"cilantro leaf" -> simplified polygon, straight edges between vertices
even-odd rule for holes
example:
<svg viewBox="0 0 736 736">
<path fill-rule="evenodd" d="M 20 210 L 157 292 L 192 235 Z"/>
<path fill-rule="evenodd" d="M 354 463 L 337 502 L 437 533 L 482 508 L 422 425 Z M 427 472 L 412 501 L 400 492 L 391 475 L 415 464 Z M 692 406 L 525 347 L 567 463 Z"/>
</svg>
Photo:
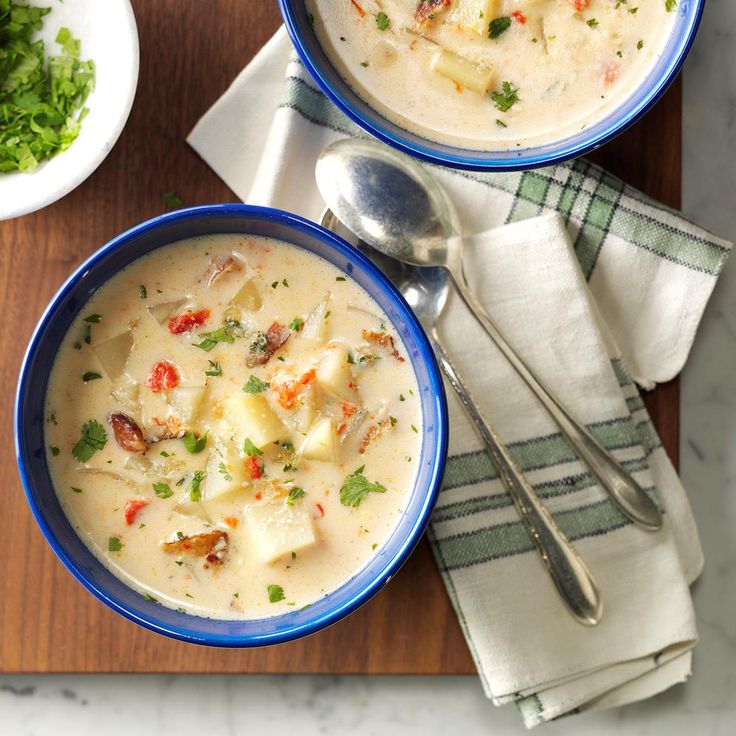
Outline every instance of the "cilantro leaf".
<svg viewBox="0 0 736 736">
<path fill-rule="evenodd" d="M 346 476 L 340 489 L 340 498 L 341 504 L 351 507 L 358 507 L 371 492 L 380 493 L 385 493 L 387 489 L 381 484 L 377 482 L 373 483 L 367 480 L 363 474 L 364 465 L 356 470 L 353 474 Z"/>
<path fill-rule="evenodd" d="M 502 90 L 494 92 L 491 96 L 496 108 L 503 112 L 507 112 L 515 103 L 519 101 L 518 92 L 518 88 L 514 88 L 511 83 L 507 81 L 502 81 Z"/>
<path fill-rule="evenodd" d="M 82 426 L 80 433 L 80 439 L 74 446 L 72 450 L 73 456 L 80 462 L 86 462 L 93 456 L 96 451 L 104 448 L 107 441 L 107 434 L 103 426 L 95 420 L 91 420 Z"/>
<path fill-rule="evenodd" d="M 511 24 L 511 18 L 507 16 L 502 16 L 492 20 L 489 24 L 489 39 L 495 39 L 507 31 Z"/>
<path fill-rule="evenodd" d="M 200 343 L 193 345 L 207 352 L 213 349 L 218 342 L 234 343 L 234 339 L 225 326 L 213 331 L 200 333 L 198 334 L 205 339 Z"/>
<path fill-rule="evenodd" d="M 246 383 L 243 388 L 244 391 L 251 394 L 256 394 L 264 391 L 271 385 L 267 382 L 261 381 L 259 378 L 252 374 Z"/>
<path fill-rule="evenodd" d="M 244 443 L 244 451 L 247 456 L 252 457 L 259 456 L 263 455 L 263 451 L 260 450 L 249 438 L 245 438 Z"/>
<path fill-rule="evenodd" d="M 123 546 L 124 546 L 118 537 L 109 537 L 108 544 L 108 551 L 113 552 L 117 552 L 121 551 Z"/>
<path fill-rule="evenodd" d="M 192 431 L 188 431 L 182 439 L 187 450 L 192 454 L 200 453 L 205 447 L 207 443 L 208 432 L 205 432 L 200 438 Z"/>
<path fill-rule="evenodd" d="M 183 202 L 175 193 L 171 191 L 166 191 L 163 196 L 163 201 L 167 208 L 172 209 L 178 209 L 183 206 Z"/>
<path fill-rule="evenodd" d="M 272 584 L 267 587 L 268 598 L 271 603 L 275 603 L 285 599 L 285 595 L 282 586 L 273 584 Z"/>
<path fill-rule="evenodd" d="M 390 24 L 390 20 L 386 13 L 381 10 L 376 16 L 376 22 L 378 30 L 384 31 L 389 28 Z"/>
<path fill-rule="evenodd" d="M 218 466 L 218 471 L 223 477 L 225 481 L 230 482 L 234 479 L 233 478 L 224 462 L 220 462 Z"/>
<path fill-rule="evenodd" d="M 163 482 L 153 483 L 153 488 L 155 493 L 157 497 L 162 498 L 168 498 L 173 495 L 173 491 L 167 483 Z"/>
<path fill-rule="evenodd" d="M 201 491 L 200 486 L 206 475 L 204 470 L 199 470 L 194 473 L 188 489 L 189 499 L 193 502 L 199 502 L 201 498 Z"/>
<path fill-rule="evenodd" d="M 292 506 L 295 500 L 302 498 L 306 496 L 306 491 L 302 488 L 298 487 L 290 490 L 286 500 L 286 505 Z"/>
</svg>

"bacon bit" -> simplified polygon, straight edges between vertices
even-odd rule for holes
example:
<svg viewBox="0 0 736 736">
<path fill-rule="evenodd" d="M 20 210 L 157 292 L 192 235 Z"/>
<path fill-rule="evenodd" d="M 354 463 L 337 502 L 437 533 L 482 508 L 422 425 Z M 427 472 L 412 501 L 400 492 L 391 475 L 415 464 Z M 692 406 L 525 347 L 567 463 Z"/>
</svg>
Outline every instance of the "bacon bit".
<svg viewBox="0 0 736 736">
<path fill-rule="evenodd" d="M 320 518 L 321 518 L 325 516 L 325 512 L 323 506 L 319 503 L 314 504 L 320 513 Z"/>
<path fill-rule="evenodd" d="M 511 13 L 511 15 L 518 23 L 523 24 L 527 23 L 527 18 L 521 10 L 516 10 Z"/>
<path fill-rule="evenodd" d="M 424 24 L 433 19 L 435 14 L 451 5 L 451 0 L 419 0 L 419 2 L 414 13 L 415 20 L 420 24 Z"/>
<path fill-rule="evenodd" d="M 316 369 L 311 369 L 304 374 L 297 382 L 293 381 L 287 381 L 281 384 L 274 386 L 274 390 L 277 395 L 277 401 L 282 408 L 289 410 L 294 407 L 301 392 L 315 380 L 316 376 Z"/>
<path fill-rule="evenodd" d="M 251 345 L 246 364 L 250 368 L 267 363 L 274 353 L 285 344 L 291 334 L 291 330 L 278 322 L 274 321 L 265 334 L 259 332 Z"/>
<path fill-rule="evenodd" d="M 245 460 L 245 468 L 251 480 L 255 480 L 263 477 L 263 473 L 262 466 L 258 464 L 257 457 L 253 456 L 249 457 Z"/>
<path fill-rule="evenodd" d="M 454 83 L 455 87 L 455 91 L 458 93 L 463 93 L 463 88 L 459 83 L 455 82 Z"/>
<path fill-rule="evenodd" d="M 347 423 L 343 421 L 338 424 L 336 428 L 336 433 L 339 437 L 345 431 L 347 427 Z"/>
<path fill-rule="evenodd" d="M 366 13 L 364 9 L 360 6 L 357 0 L 351 0 L 352 5 L 356 8 L 357 11 L 361 18 L 365 17 Z"/>
<path fill-rule="evenodd" d="M 202 326 L 210 316 L 210 309 L 203 309 L 197 311 L 187 310 L 181 314 L 170 319 L 168 325 L 169 332 L 172 334 L 180 334 L 189 332 L 196 327 Z"/>
<path fill-rule="evenodd" d="M 382 348 L 400 362 L 404 362 L 404 358 L 399 353 L 395 346 L 394 338 L 387 333 L 374 331 L 362 330 L 362 337 L 370 343 L 378 346 Z"/>
<path fill-rule="evenodd" d="M 605 66 L 604 71 L 604 82 L 607 87 L 612 85 L 618 78 L 620 71 L 620 67 L 618 63 L 611 61 Z"/>
<path fill-rule="evenodd" d="M 580 12 L 588 7 L 590 3 L 590 0 L 570 0 L 574 7 L 577 12 Z"/>
<path fill-rule="evenodd" d="M 231 516 L 227 516 L 229 517 L 225 517 L 224 521 L 230 528 L 235 529 L 238 527 L 239 521 L 237 517 Z"/>
<path fill-rule="evenodd" d="M 130 452 L 144 452 L 148 449 L 141 429 L 133 419 L 124 413 L 117 413 L 110 415 L 109 420 L 117 443 L 121 449 Z"/>
<path fill-rule="evenodd" d="M 174 388 L 180 383 L 180 378 L 178 370 L 173 363 L 164 360 L 155 364 L 148 378 L 147 383 L 148 387 L 154 392 L 166 391 Z"/>
<path fill-rule="evenodd" d="M 139 511 L 149 504 L 149 501 L 140 499 L 131 499 L 126 502 L 123 510 L 125 522 L 129 525 L 133 524 Z"/>
<path fill-rule="evenodd" d="M 157 417 L 152 417 L 150 421 L 162 430 L 154 436 L 148 438 L 149 442 L 156 442 L 171 439 L 177 439 L 181 437 L 186 433 L 187 429 L 182 426 L 180 420 L 176 417 L 171 416 L 162 420 Z"/>
<path fill-rule="evenodd" d="M 237 259 L 232 256 L 230 256 L 222 262 L 219 258 L 213 259 L 210 268 L 207 286 L 210 287 L 222 276 L 231 272 L 238 272 L 242 270 L 242 265 Z"/>
<path fill-rule="evenodd" d="M 316 369 L 311 369 L 301 376 L 300 383 L 303 385 L 308 385 L 314 381 L 316 377 Z"/>
<path fill-rule="evenodd" d="M 229 541 L 228 533 L 220 530 L 215 531 L 189 536 L 185 536 L 180 539 L 163 543 L 163 548 L 165 552 L 176 554 L 190 554 L 194 556 L 203 557 L 211 564 L 223 564 Z"/>
<path fill-rule="evenodd" d="M 383 419 L 380 423 L 371 425 L 362 440 L 359 446 L 359 450 L 360 454 L 364 454 L 371 442 L 378 438 L 383 434 L 384 430 L 392 426 L 390 419 Z"/>
<path fill-rule="evenodd" d="M 255 494 L 255 499 L 260 501 L 262 498 L 262 493 L 259 492 Z"/>
<path fill-rule="evenodd" d="M 357 411 L 358 407 L 353 404 L 346 402 L 341 402 L 341 409 L 343 417 L 346 418 L 353 416 Z"/>
</svg>

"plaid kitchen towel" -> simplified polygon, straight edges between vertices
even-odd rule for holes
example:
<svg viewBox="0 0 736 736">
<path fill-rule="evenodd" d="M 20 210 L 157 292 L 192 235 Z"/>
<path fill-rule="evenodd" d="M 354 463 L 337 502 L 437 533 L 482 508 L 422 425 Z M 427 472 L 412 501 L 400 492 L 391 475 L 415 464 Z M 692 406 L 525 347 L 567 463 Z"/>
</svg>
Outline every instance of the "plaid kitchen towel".
<svg viewBox="0 0 736 736">
<path fill-rule="evenodd" d="M 536 171 L 498 174 L 473 173 L 429 166 L 455 202 L 468 237 L 466 270 L 476 293 L 517 350 L 550 387 L 636 477 L 666 512 L 664 529 L 655 535 L 638 529 L 623 517 L 570 449 L 551 420 L 482 333 L 457 298 L 451 298 L 441 329 L 449 350 L 476 397 L 564 532 L 573 540 L 601 587 L 605 609 L 603 622 L 595 628 L 581 627 L 566 613 L 542 567 L 489 458 L 455 397 L 450 395 L 450 453 L 444 485 L 429 531 L 433 549 L 488 696 L 498 705 L 515 701 L 529 727 L 570 712 L 615 706 L 647 697 L 689 677 L 696 632 L 689 587 L 702 567 L 702 552 L 686 495 L 654 431 L 637 389 L 671 378 L 682 369 L 705 305 L 731 247 L 589 163 L 580 160 Z M 189 142 L 244 201 L 283 208 L 317 220 L 324 206 L 314 182 L 315 159 L 326 145 L 342 137 L 365 135 L 324 97 L 294 55 L 282 28 L 191 132 Z"/>
</svg>

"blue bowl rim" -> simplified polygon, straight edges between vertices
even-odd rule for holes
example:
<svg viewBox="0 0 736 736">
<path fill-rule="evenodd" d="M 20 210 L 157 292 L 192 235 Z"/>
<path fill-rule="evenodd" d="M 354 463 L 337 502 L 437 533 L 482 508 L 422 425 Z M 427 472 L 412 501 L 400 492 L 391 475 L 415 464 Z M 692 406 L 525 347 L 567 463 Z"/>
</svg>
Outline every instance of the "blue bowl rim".
<svg viewBox="0 0 736 736">
<path fill-rule="evenodd" d="M 111 240 L 88 257 L 65 281 L 48 304 L 34 329 L 22 361 L 16 391 L 13 419 L 16 460 L 25 495 L 35 520 L 49 545 L 62 563 L 84 588 L 117 613 L 149 630 L 189 643 L 226 648 L 247 648 L 283 643 L 310 635 L 348 616 L 385 586 L 411 554 L 427 527 L 440 490 L 447 457 L 449 424 L 444 386 L 434 354 L 421 325 L 397 289 L 372 261 L 340 237 L 319 225 L 297 215 L 273 208 L 242 204 L 217 204 L 191 207 L 154 217 L 129 229 Z M 354 595 L 318 618 L 303 624 L 264 634 L 249 634 L 240 636 L 196 633 L 185 627 L 174 627 L 156 623 L 130 610 L 87 577 L 71 558 L 54 534 L 32 494 L 27 470 L 24 461 L 21 402 L 27 388 L 29 367 L 49 318 L 83 275 L 111 252 L 125 246 L 128 241 L 147 231 L 174 220 L 221 215 L 246 217 L 281 224 L 315 237 L 359 264 L 384 291 L 400 312 L 417 344 L 419 355 L 417 359 L 426 364 L 430 389 L 436 400 L 438 415 L 436 419 L 437 449 L 427 492 L 409 534 L 398 547 L 379 575 L 369 581 Z"/>
<path fill-rule="evenodd" d="M 334 87 L 321 67 L 310 55 L 300 35 L 293 8 L 294 4 L 305 0 L 277 0 L 289 36 L 302 62 L 323 93 L 346 115 L 361 128 L 388 145 L 429 163 L 469 171 L 521 171 L 548 166 L 585 155 L 610 141 L 642 118 L 665 93 L 679 72 L 692 45 L 700 23 L 706 0 L 686 0 L 696 7 L 689 15 L 684 37 L 676 47 L 664 72 L 635 105 L 625 110 L 625 103 L 611 113 L 612 120 L 605 128 L 586 141 L 565 144 L 566 139 L 560 140 L 557 152 L 548 155 L 535 153 L 536 148 L 520 149 L 514 158 L 493 158 L 494 151 L 469 151 L 464 154 L 444 154 L 435 149 L 435 142 L 417 135 L 423 144 L 415 143 L 400 135 L 392 133 L 381 124 L 360 114 L 342 90 Z M 387 119 L 368 103 L 364 102 L 380 122 Z M 342 85 L 358 98 L 361 97 L 343 81 Z"/>
</svg>

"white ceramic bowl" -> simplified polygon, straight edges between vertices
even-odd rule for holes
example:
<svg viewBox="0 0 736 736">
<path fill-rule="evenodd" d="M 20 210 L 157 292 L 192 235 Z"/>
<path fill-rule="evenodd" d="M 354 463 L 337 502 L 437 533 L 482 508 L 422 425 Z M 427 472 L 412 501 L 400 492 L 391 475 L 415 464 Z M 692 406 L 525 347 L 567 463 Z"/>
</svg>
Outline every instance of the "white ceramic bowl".
<svg viewBox="0 0 736 736">
<path fill-rule="evenodd" d="M 62 3 L 54 0 L 30 0 L 29 4 L 51 7 L 52 11 L 44 17 L 44 26 L 39 37 L 45 41 L 46 56 L 58 54 L 59 48 L 54 40 L 60 27 L 68 27 L 73 36 L 81 41 L 81 59 L 93 59 L 96 65 L 95 88 L 86 101 L 89 112 L 82 124 L 80 134 L 68 150 L 40 163 L 31 173 L 16 172 L 0 174 L 0 220 L 12 218 L 35 211 L 56 201 L 78 186 L 99 166 L 115 144 L 127 120 L 133 101 L 138 79 L 139 57 L 138 34 L 130 0 L 66 0 Z"/>
</svg>

